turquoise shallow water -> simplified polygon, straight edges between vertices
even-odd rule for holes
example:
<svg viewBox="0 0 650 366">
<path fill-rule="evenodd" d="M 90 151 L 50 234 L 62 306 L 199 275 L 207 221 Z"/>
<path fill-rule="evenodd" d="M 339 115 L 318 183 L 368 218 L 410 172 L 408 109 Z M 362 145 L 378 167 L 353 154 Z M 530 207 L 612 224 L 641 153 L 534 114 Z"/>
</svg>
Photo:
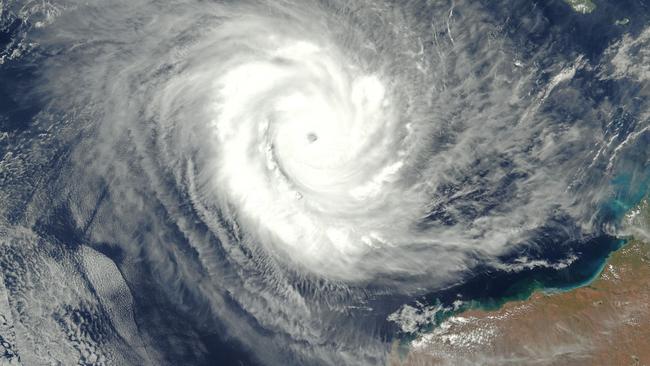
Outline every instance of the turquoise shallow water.
<svg viewBox="0 0 650 366">
<path fill-rule="evenodd" d="M 34 342 L 15 343 L 24 363 L 33 355 L 62 353 L 56 364 L 79 364 L 66 323 L 88 330 L 87 343 L 107 354 L 125 356 L 118 364 L 148 365 L 144 350 L 160 364 L 377 365 L 402 329 L 386 319 L 407 303 L 435 317 L 419 330 L 426 332 L 451 315 L 470 308 L 495 309 L 509 301 L 525 299 L 535 292 L 568 291 L 591 283 L 602 270 L 610 254 L 625 244 L 615 226 L 648 191 L 650 157 L 649 80 L 642 75 L 648 62 L 650 0 L 598 0 L 595 12 L 577 15 L 564 1 L 350 1 L 276 2 L 127 1 L 122 4 L 51 0 L 57 11 L 32 1 L 10 0 L 0 7 L 0 46 L 0 210 L 0 219 L 10 222 L 8 245 L 0 245 L 1 272 L 16 322 Z M 332 84 L 329 71 L 355 64 L 350 81 L 368 73 L 384 75 L 392 113 L 366 119 L 370 126 L 384 119 L 389 127 L 361 138 L 338 139 L 350 152 L 363 151 L 345 167 L 316 173 L 341 177 L 368 171 L 366 182 L 374 183 L 394 157 L 406 152 L 403 168 L 372 203 L 388 209 L 370 212 L 346 199 L 348 184 L 326 185 L 328 189 L 301 189 L 312 175 L 296 169 L 308 155 L 277 138 L 296 118 L 284 119 L 284 96 L 315 94 L 332 106 L 357 105 L 355 89 Z M 406 245 L 386 246 L 342 268 L 352 279 L 321 263 L 346 263 L 335 251 L 319 251 L 318 268 L 340 280 L 316 277 L 303 261 L 290 262 L 274 252 L 276 237 L 288 227 L 312 232 L 272 216 L 276 207 L 313 219 L 317 229 L 340 225 L 374 237 L 376 230 Z M 325 49 L 341 49 L 341 55 L 296 59 L 279 57 L 267 35 L 293 46 L 296 37 Z M 230 83 L 231 76 L 262 64 L 286 77 L 271 83 Z M 237 182 L 241 172 L 255 171 L 256 195 L 269 191 L 260 205 L 252 204 L 239 184 L 217 184 L 221 181 Z M 296 186 L 299 202 L 323 203 L 332 210 L 312 210 L 274 193 Z M 110 272 L 87 264 L 87 249 L 94 249 L 116 265 Z M 133 300 L 128 311 L 121 311 L 124 297 L 91 290 L 97 283 L 112 284 Z M 336 123 L 325 123 L 295 140 L 319 132 L 317 145 L 329 141 L 325 131 L 344 137 Z M 212 89 L 222 83 L 250 91 L 243 100 Z M 255 132 L 217 144 L 211 133 L 230 130 Z M 118 337 L 120 323 L 143 336 Z M 233 111 L 243 119 L 220 118 L 214 109 Z M 267 71 L 249 74 L 250 80 L 267 80 Z M 304 122 L 323 120 L 319 107 Z M 330 161 L 331 156 L 317 153 L 315 161 Z M 355 279 L 360 272 L 369 276 L 368 284 Z M 344 249 L 348 241 L 327 238 Z M 395 148 L 379 149 L 395 137 Z M 323 61 L 335 68 L 314 68 Z"/>
<path fill-rule="evenodd" d="M 605 267 L 608 259 L 613 252 L 625 246 L 626 240 L 605 237 L 591 243 L 593 250 L 587 252 L 573 263 L 564 269 L 557 271 L 543 268 L 516 273 L 507 273 L 486 275 L 460 286 L 446 290 L 439 298 L 430 298 L 429 304 L 439 306 L 440 310 L 433 316 L 433 322 L 421 328 L 420 333 L 426 333 L 432 331 L 448 318 L 472 309 L 478 309 L 488 311 L 495 311 L 508 302 L 526 300 L 535 292 L 552 293 L 559 293 L 566 292 L 589 285 L 598 277 Z M 418 337 L 417 333 L 403 335 L 400 339 L 399 353 L 404 356 L 408 353 L 410 342 Z M 461 305 L 454 306 L 453 302 L 460 298 L 465 299 Z"/>
<path fill-rule="evenodd" d="M 440 306 L 441 310 L 436 313 L 432 323 L 422 328 L 423 332 L 430 331 L 446 319 L 470 309 L 497 310 L 507 302 L 525 300 L 535 292 L 554 293 L 566 292 L 589 285 L 601 274 L 611 254 L 626 245 L 628 238 L 620 238 L 610 235 L 604 235 L 587 240 L 583 243 L 572 243 L 571 247 L 576 248 L 575 259 L 566 267 L 559 269 L 539 267 L 518 271 L 499 271 L 483 268 L 479 275 L 462 284 L 428 296 L 425 303 Z M 603 205 L 599 214 L 601 223 L 615 227 L 620 225 L 625 215 L 647 196 L 650 181 L 648 171 L 621 174 L 612 180 L 613 199 Z M 538 257 L 551 262 L 559 260 L 563 253 L 560 249 L 554 253 L 551 249 L 545 253 L 547 257 Z M 415 336 L 410 335 L 402 339 L 406 342 Z M 463 301 L 461 305 L 453 304 L 459 300 Z"/>
</svg>

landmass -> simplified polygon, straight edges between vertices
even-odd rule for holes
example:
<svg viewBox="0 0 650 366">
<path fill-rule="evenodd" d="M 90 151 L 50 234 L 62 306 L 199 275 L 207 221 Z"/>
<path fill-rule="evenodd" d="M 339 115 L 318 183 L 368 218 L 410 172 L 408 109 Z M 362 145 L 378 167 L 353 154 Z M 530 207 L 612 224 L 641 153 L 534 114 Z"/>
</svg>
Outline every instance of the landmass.
<svg viewBox="0 0 650 366">
<path fill-rule="evenodd" d="M 638 209 L 632 210 L 628 217 L 630 221 L 644 221 L 643 226 L 637 226 L 637 232 L 645 234 L 631 240 L 623 247 L 610 255 L 603 270 L 594 281 L 588 285 L 565 292 L 536 292 L 526 300 L 509 302 L 497 310 L 491 311 L 471 309 L 448 318 L 428 333 L 422 334 L 412 341 L 406 354 L 396 346 L 390 361 L 390 366 L 423 365 L 614 365 L 635 366 L 650 365 L 650 248 L 647 238 L 647 229 L 650 225 L 650 203 L 645 199 Z"/>
</svg>

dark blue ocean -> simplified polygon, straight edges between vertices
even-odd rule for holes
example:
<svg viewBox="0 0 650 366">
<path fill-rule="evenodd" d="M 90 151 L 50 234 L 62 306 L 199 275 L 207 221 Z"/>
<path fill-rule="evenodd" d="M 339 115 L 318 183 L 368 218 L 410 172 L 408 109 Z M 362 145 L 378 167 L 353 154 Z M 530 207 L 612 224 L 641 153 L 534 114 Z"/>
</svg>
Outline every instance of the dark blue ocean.
<svg viewBox="0 0 650 366">
<path fill-rule="evenodd" d="M 101 96 L 66 91 L 86 89 L 73 78 L 54 79 L 45 69 L 64 69 L 67 62 L 82 68 L 122 53 L 121 48 L 99 37 L 88 41 L 90 52 L 77 51 L 80 44 L 67 44 L 69 33 L 48 34 L 49 28 L 35 25 L 47 21 L 47 11 L 29 13 L 21 1 L 0 3 L 0 233 L 0 263 L 7 302 L 16 322 L 27 318 L 24 332 L 32 331 L 39 318 L 29 304 L 39 299 L 46 304 L 53 298 L 65 299 L 58 309 L 42 315 L 66 335 L 72 322 L 97 349 L 117 343 L 109 354 L 150 349 L 150 364 L 191 365 L 234 365 L 367 363 L 383 361 L 385 354 L 340 360 L 337 355 L 348 343 L 360 349 L 369 344 L 368 355 L 396 340 L 412 338 L 387 318 L 405 304 L 440 305 L 450 310 L 439 313 L 438 321 L 452 313 L 456 301 L 493 310 L 509 300 L 526 298 L 536 291 L 566 291 L 586 285 L 598 275 L 610 254 L 625 245 L 627 238 L 616 234 L 626 214 L 650 192 L 650 134 L 648 130 L 650 81 L 634 73 L 649 42 L 634 43 L 626 52 L 631 59 L 626 76 L 603 77 L 612 58 L 611 47 L 624 39 L 641 39 L 650 24 L 650 2 L 643 0 L 598 1 L 595 12 L 578 15 L 563 0 L 523 1 L 482 1 L 475 5 L 516 50 L 521 62 L 532 61 L 540 72 L 536 82 L 540 90 L 553 81 L 554 62 L 582 55 L 586 65 L 575 72 L 566 95 L 552 96 L 539 108 L 551 122 L 594 118 L 589 132 L 600 133 L 615 145 L 619 145 L 611 170 L 603 157 L 602 168 L 592 168 L 581 185 L 570 188 L 578 193 L 597 188 L 606 193 L 593 201 L 593 225 L 587 234 L 576 218 L 560 209 L 522 243 L 512 243 L 511 249 L 486 263 L 478 250 L 467 262 L 477 263 L 470 272 L 462 272 L 459 278 L 422 293 L 395 293 L 388 285 L 411 277 L 381 278 L 351 289 L 319 280 L 291 284 L 297 293 L 309 300 L 333 306 L 320 312 L 320 304 L 308 309 L 321 317 L 311 322 L 290 319 L 291 309 L 276 313 L 275 303 L 289 302 L 284 294 L 251 307 L 239 290 L 267 286 L 264 269 L 238 271 L 229 259 L 233 250 L 219 247 L 222 237 L 240 238 L 242 228 L 231 226 L 217 238 L 194 207 L 188 192 L 178 187 L 171 173 L 160 179 L 164 192 L 150 193 L 140 149 L 118 141 L 111 148 L 126 161 L 122 167 L 141 181 L 115 183 L 119 168 L 97 177 L 69 163 L 93 148 L 94 130 L 73 119 L 99 120 L 107 111 L 93 105 Z M 472 221 L 499 211 L 499 204 L 516 196 L 516 185 L 529 177 L 514 169 L 494 186 L 481 175 L 488 164 L 479 157 L 473 167 L 447 186 L 445 192 L 461 192 L 466 185 L 477 184 L 476 192 L 462 199 L 479 203 L 475 206 L 454 202 L 454 217 L 448 207 L 434 207 L 417 227 L 452 226 L 463 220 Z M 236 283 L 224 290 L 217 306 L 207 294 L 211 266 L 193 266 L 204 256 L 190 244 L 197 239 L 214 245 L 214 267 L 224 266 L 221 279 Z M 120 285 L 101 291 L 80 258 L 84 247 L 89 247 L 114 263 L 109 276 L 123 276 Z M 49 280 L 39 269 L 54 263 L 70 270 L 69 287 L 87 289 L 88 295 L 52 295 L 45 290 L 60 287 L 59 278 Z M 106 290 L 122 300 L 124 287 L 130 292 L 128 326 L 121 325 L 104 298 Z M 388 1 L 389 6 L 405 9 L 422 21 L 439 15 L 426 1 Z M 31 346 L 0 332 L 0 340 L 17 343 L 16 349 L 28 352 Z M 144 243 L 177 243 L 162 255 Z M 522 259 L 550 265 L 512 270 Z M 555 162 L 562 164 L 577 154 L 569 145 Z M 137 19 L 125 25 L 107 22 L 107 29 L 137 27 Z M 143 359 L 133 355 L 113 359 L 138 365 Z M 369 328 L 367 343 L 355 344 L 355 336 Z M 253 262 L 256 251 L 243 249 L 238 255 Z M 136 329 L 141 337 L 127 338 L 123 329 Z M 134 205 L 113 209 L 113 202 L 125 200 Z M 161 177 L 176 168 L 155 166 Z M 505 158 L 499 166 L 507 172 L 512 162 Z M 288 325 L 276 326 L 274 320 L 288 317 Z M 333 295 L 315 294 L 316 289 L 331 289 Z M 573 97 L 581 102 L 575 110 L 567 100 Z M 80 340 L 71 336 L 65 341 L 78 347 Z M 125 218 L 118 226 L 105 217 Z M 28 359 L 16 352 L 1 357 Z M 462 2 L 452 9 L 464 17 Z M 469 55 L 486 45 L 473 43 Z M 601 106 L 608 105 L 610 115 L 602 116 Z M 355 306 L 341 311 L 347 300 Z M 425 332 L 437 324 L 428 324 L 420 329 Z M 110 93 L 108 86 L 95 92 Z M 89 13 L 89 17 L 101 18 L 101 14 Z M 143 150 L 159 148 L 153 143 Z M 51 41 L 42 46 L 36 40 Z M 127 102 L 137 103 L 136 95 Z M 96 45 L 103 47 L 94 55 Z"/>
</svg>

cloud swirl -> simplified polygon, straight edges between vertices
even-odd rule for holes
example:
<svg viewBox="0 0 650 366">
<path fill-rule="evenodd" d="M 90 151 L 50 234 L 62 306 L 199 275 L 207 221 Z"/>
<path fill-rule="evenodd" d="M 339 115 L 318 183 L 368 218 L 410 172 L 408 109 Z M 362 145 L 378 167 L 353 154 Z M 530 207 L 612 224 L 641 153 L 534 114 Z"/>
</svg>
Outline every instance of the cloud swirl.
<svg viewBox="0 0 650 366">
<path fill-rule="evenodd" d="M 614 44 L 598 61 L 577 52 L 561 52 L 546 43 L 522 51 L 518 37 L 504 33 L 500 15 L 485 4 L 465 2 L 409 2 L 400 5 L 381 1 L 265 1 L 225 2 L 140 0 L 105 3 L 68 1 L 45 6 L 11 3 L 32 25 L 25 33 L 40 69 L 28 94 L 44 104 L 34 119 L 43 121 L 61 153 L 51 184 L 33 198 L 52 216 L 69 216 L 69 224 L 81 233 L 75 253 L 104 302 L 111 292 L 125 299 L 105 312 L 123 338 L 138 350 L 136 363 L 172 362 L 173 357 L 141 346 L 155 337 L 157 324 L 140 321 L 137 305 L 153 292 L 159 295 L 206 330 L 255 351 L 255 360 L 270 364 L 374 364 L 384 359 L 393 330 L 385 319 L 407 300 L 465 281 L 477 267 L 516 271 L 522 268 L 566 266 L 575 255 L 573 246 L 595 236 L 615 232 L 616 222 L 602 212 L 614 195 L 611 182 L 623 170 L 637 179 L 643 168 L 630 163 L 637 147 L 647 142 L 648 118 L 621 122 L 614 102 L 590 95 L 591 78 L 625 80 L 621 67 L 611 72 L 597 62 L 622 64 L 624 44 Z M 46 224 L 38 234 L 56 242 L 69 242 Z M 51 219 L 27 216 L 19 226 L 34 227 Z M 564 254 L 550 262 L 539 258 L 548 249 Z M 124 277 L 108 288 L 104 279 L 117 274 Z M 636 101 L 631 114 L 645 109 L 647 103 Z M 537 19 L 537 10 L 527 10 L 525 17 Z M 45 151 L 34 144 L 25 150 Z M 528 254 L 511 259 L 516 250 Z"/>
</svg>

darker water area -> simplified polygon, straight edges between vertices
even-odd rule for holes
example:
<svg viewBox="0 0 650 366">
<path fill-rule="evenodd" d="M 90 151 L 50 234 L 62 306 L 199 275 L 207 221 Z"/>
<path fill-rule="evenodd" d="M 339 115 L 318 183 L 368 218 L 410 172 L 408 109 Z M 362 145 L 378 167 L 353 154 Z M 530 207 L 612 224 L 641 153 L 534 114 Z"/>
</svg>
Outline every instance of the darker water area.
<svg viewBox="0 0 650 366">
<path fill-rule="evenodd" d="M 465 283 L 425 296 L 426 303 L 438 303 L 446 307 L 452 307 L 455 301 L 470 302 L 483 309 L 496 309 L 508 301 L 527 299 L 534 291 L 555 289 L 560 290 L 568 290 L 588 284 L 600 273 L 610 254 L 623 246 L 626 241 L 610 236 L 601 236 L 590 240 L 576 246 L 575 257 L 570 263 L 560 267 L 538 266 L 516 271 L 498 270 L 487 268 L 482 268 L 476 271 L 477 274 Z M 528 258 L 532 261 L 534 260 L 547 261 L 544 259 Z"/>
<path fill-rule="evenodd" d="M 497 310 L 507 302 L 526 300 L 535 292 L 564 292 L 588 285 L 598 277 L 612 253 L 625 246 L 628 240 L 607 234 L 606 227 L 613 227 L 622 221 L 626 213 L 638 204 L 648 194 L 650 185 L 650 171 L 646 170 L 635 174 L 623 174 L 612 179 L 611 184 L 614 197 L 603 204 L 597 215 L 603 234 L 580 240 L 570 240 L 571 229 L 563 233 L 558 231 L 564 223 L 564 228 L 571 226 L 568 222 L 558 222 L 536 233 L 535 245 L 515 246 L 509 254 L 498 259 L 503 265 L 498 268 L 488 265 L 478 265 L 461 283 L 427 294 L 410 303 L 418 308 L 423 305 L 441 308 L 435 314 L 429 323 L 421 325 L 421 332 L 433 329 L 446 319 L 470 309 Z M 396 325 L 391 325 L 386 333 L 401 334 Z M 416 335 L 412 334 L 401 338 L 403 342 L 411 339 Z"/>
</svg>

